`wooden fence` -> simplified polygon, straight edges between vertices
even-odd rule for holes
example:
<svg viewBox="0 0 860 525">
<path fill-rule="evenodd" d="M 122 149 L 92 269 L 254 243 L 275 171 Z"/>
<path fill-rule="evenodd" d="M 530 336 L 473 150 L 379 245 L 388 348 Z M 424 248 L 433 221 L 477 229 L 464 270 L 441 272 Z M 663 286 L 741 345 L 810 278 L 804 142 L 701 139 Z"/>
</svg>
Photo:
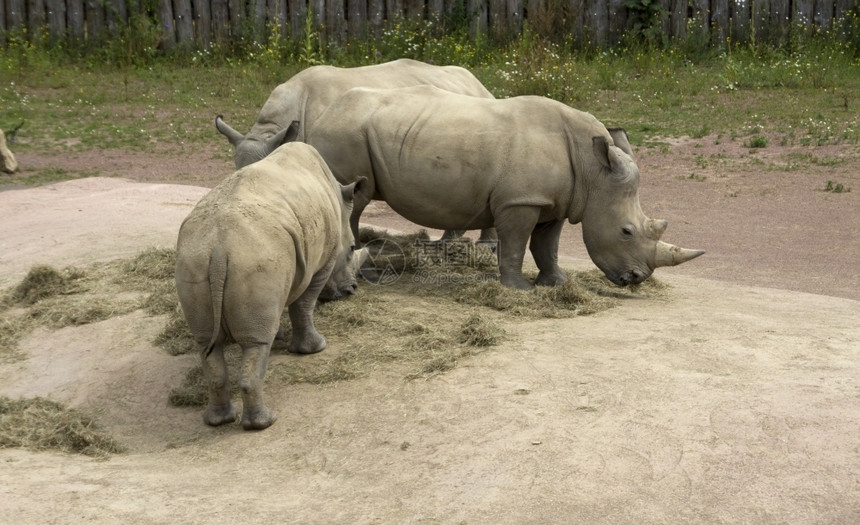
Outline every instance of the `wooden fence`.
<svg viewBox="0 0 860 525">
<path fill-rule="evenodd" d="M 309 11 L 316 28 L 326 39 L 339 42 L 379 34 L 384 24 L 396 20 L 459 15 L 461 20 L 467 19 L 471 30 L 503 37 L 514 35 L 522 29 L 524 20 L 528 20 L 532 28 L 551 27 L 572 33 L 577 40 L 596 46 L 603 46 L 617 42 L 635 20 L 647 13 L 643 4 L 637 9 L 625 8 L 625 0 L 0 0 L 0 35 L 23 30 L 31 40 L 45 34 L 50 38 L 96 43 L 116 36 L 137 15 L 145 17 L 160 29 L 162 47 L 168 51 L 180 46 L 206 49 L 214 42 L 225 42 L 239 35 L 255 34 L 261 37 L 273 26 L 284 36 L 301 38 Z M 662 7 L 658 13 L 661 35 L 682 39 L 695 30 L 716 41 L 745 41 L 760 35 L 773 36 L 774 32 L 786 33 L 791 25 L 829 29 L 835 20 L 858 8 L 858 0 L 657 0 Z"/>
</svg>

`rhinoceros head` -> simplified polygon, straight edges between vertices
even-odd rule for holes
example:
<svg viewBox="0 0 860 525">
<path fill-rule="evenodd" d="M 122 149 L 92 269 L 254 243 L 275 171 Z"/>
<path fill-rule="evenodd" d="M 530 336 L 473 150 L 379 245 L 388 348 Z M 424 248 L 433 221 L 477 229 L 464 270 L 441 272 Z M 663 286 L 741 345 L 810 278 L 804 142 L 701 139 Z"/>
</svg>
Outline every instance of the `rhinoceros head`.
<svg viewBox="0 0 860 525">
<path fill-rule="evenodd" d="M 342 203 L 341 212 L 341 235 L 335 265 L 330 277 L 319 296 L 319 301 L 333 301 L 352 294 L 357 290 L 357 275 L 360 268 L 368 256 L 367 248 L 355 250 L 355 240 L 349 222 L 353 207 L 353 199 L 359 183 L 352 183 L 341 188 Z"/>
<path fill-rule="evenodd" d="M 583 239 L 591 259 L 604 273 L 610 281 L 621 286 L 640 283 L 649 277 L 656 267 L 680 264 L 703 254 L 704 250 L 692 250 L 680 248 L 659 240 L 669 224 L 664 220 L 649 219 L 641 210 L 639 199 L 639 170 L 633 158 L 631 149 L 625 133 L 621 129 L 609 131 L 615 144 L 611 146 L 604 136 L 593 138 L 593 151 L 602 168 L 597 180 L 589 185 L 587 201 L 582 219 Z"/>
<path fill-rule="evenodd" d="M 216 129 L 225 136 L 235 148 L 234 159 L 236 168 L 240 169 L 248 165 L 263 159 L 283 144 L 295 140 L 299 131 L 299 121 L 293 121 L 291 125 L 264 139 L 260 137 L 243 135 L 227 124 L 219 114 L 215 119 Z"/>
</svg>

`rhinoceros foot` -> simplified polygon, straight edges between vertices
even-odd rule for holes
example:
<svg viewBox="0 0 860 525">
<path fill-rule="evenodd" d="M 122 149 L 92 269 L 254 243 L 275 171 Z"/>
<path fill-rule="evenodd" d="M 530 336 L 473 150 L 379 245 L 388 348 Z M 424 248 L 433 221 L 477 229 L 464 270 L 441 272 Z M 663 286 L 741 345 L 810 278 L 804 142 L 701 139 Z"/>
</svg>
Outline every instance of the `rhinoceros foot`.
<svg viewBox="0 0 860 525">
<path fill-rule="evenodd" d="M 507 287 L 522 290 L 530 290 L 534 288 L 534 285 L 524 278 L 522 275 L 514 273 L 507 274 L 504 271 L 500 276 L 500 280 L 501 284 Z"/>
<path fill-rule="evenodd" d="M 327 345 L 325 337 L 318 333 L 314 332 L 304 336 L 300 336 L 294 333 L 293 335 L 293 339 L 288 348 L 288 351 L 292 353 L 303 354 L 310 354 L 317 353 L 325 349 Z"/>
<path fill-rule="evenodd" d="M 211 426 L 219 426 L 224 424 L 233 423 L 237 417 L 237 413 L 234 405 L 231 403 L 225 406 L 221 406 L 209 405 L 206 410 L 203 417 L 205 423 Z"/>
<path fill-rule="evenodd" d="M 246 409 L 243 413 L 241 424 L 244 430 L 262 430 L 272 425 L 277 419 L 273 411 L 266 407 L 262 407 L 264 408 L 251 412 Z"/>
<path fill-rule="evenodd" d="M 535 280 L 535 285 L 546 286 L 556 286 L 565 283 L 568 279 L 567 275 L 560 270 L 552 272 L 540 272 Z"/>
</svg>

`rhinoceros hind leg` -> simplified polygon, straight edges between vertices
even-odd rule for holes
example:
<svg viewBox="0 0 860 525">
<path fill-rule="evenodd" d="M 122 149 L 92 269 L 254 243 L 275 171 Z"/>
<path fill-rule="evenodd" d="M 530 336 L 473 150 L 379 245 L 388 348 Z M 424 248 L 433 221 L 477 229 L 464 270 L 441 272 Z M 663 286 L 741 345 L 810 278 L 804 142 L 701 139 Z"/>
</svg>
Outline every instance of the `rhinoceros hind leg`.
<svg viewBox="0 0 860 525">
<path fill-rule="evenodd" d="M 315 328 L 313 320 L 313 310 L 322 289 L 330 276 L 330 271 L 321 271 L 315 274 L 305 292 L 289 306 L 288 310 L 292 327 L 292 339 L 288 349 L 291 353 L 310 354 L 319 352 L 326 348 L 327 343 L 325 339 Z"/>
<path fill-rule="evenodd" d="M 224 341 L 218 341 L 209 356 L 202 356 L 202 365 L 208 385 L 209 397 L 208 405 L 203 417 L 205 423 L 211 426 L 215 426 L 235 422 L 237 415 L 236 410 L 231 400 L 228 375 L 224 354 Z"/>
<path fill-rule="evenodd" d="M 530 249 L 540 272 L 535 281 L 536 285 L 554 286 L 567 282 L 567 275 L 559 268 L 557 261 L 559 240 L 564 221 L 553 221 L 545 223 L 538 224 L 532 232 L 530 244 Z"/>
<path fill-rule="evenodd" d="M 498 211 L 495 217 L 495 227 L 498 233 L 500 254 L 499 259 L 500 281 L 505 286 L 518 289 L 527 290 L 535 287 L 522 276 L 523 260 L 528 239 L 538 219 L 540 211 L 538 208 L 529 206 L 513 206 Z"/>
<path fill-rule="evenodd" d="M 243 350 L 242 373 L 241 385 L 243 401 L 242 427 L 246 430 L 262 430 L 272 425 L 276 421 L 276 416 L 265 404 L 263 400 L 263 386 L 270 349 L 270 344 L 240 344 Z"/>
</svg>

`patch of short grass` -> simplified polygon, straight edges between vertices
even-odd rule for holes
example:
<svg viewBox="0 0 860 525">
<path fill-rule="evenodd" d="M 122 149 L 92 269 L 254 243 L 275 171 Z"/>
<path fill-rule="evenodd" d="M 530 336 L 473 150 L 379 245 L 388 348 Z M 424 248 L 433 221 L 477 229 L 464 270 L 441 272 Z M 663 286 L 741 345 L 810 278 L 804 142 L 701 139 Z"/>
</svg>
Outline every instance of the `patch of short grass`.
<svg viewBox="0 0 860 525">
<path fill-rule="evenodd" d="M 0 397 L 0 448 L 24 448 L 32 450 L 57 450 L 101 457 L 114 453 L 124 452 L 124 447 L 110 436 L 96 421 L 93 417 L 82 411 L 69 408 L 57 402 L 42 397 L 18 399 Z"/>
</svg>

